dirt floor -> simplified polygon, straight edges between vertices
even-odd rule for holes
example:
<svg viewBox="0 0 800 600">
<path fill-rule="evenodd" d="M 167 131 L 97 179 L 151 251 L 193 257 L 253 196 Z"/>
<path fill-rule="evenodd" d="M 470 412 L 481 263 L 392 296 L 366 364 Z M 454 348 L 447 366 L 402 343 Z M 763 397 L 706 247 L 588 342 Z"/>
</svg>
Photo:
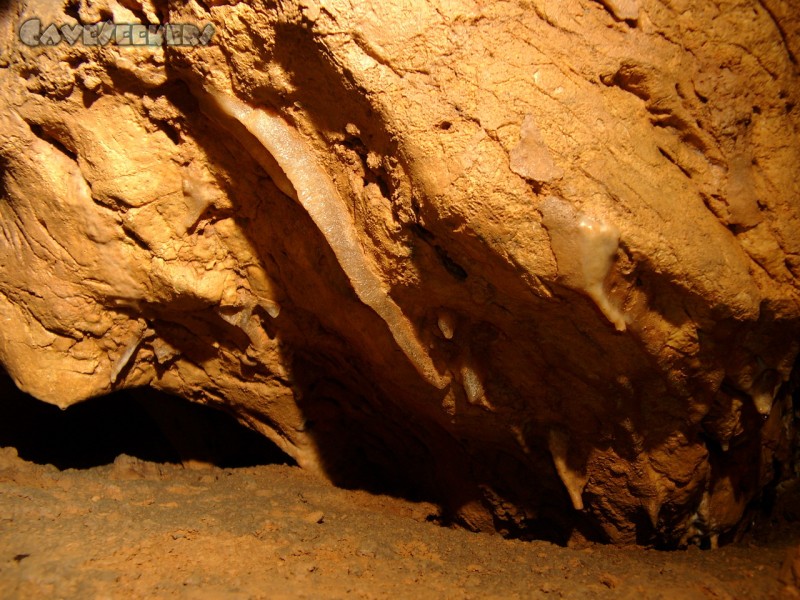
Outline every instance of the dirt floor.
<svg viewBox="0 0 800 600">
<path fill-rule="evenodd" d="M 177 464 L 150 462 L 123 454 L 110 464 L 83 469 L 61 469 L 20 459 L 14 447 L 0 448 L 0 598 L 373 598 L 396 597 L 439 598 L 787 598 L 800 596 L 780 581 L 780 568 L 789 547 L 800 540 L 800 530 L 786 527 L 722 549 L 669 552 L 599 546 L 564 548 L 545 542 L 522 542 L 442 527 L 435 522 L 436 506 L 331 487 L 298 468 L 286 465 L 190 469 Z"/>
</svg>

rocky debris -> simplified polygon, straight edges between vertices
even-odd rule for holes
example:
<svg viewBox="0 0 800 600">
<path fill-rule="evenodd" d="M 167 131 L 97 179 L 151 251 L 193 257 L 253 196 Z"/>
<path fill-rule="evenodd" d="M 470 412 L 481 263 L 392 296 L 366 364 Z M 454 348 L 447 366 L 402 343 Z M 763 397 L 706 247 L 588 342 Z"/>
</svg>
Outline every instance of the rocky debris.
<svg viewBox="0 0 800 600">
<path fill-rule="evenodd" d="M 31 0 L 2 13 L 0 273 L 0 362 L 23 390 L 62 407 L 117 389 L 149 386 L 230 411 L 308 469 L 346 486 L 365 485 L 433 498 L 445 506 L 447 517 L 469 528 L 525 536 L 665 545 L 718 544 L 738 536 L 746 513 L 765 488 L 792 474 L 800 320 L 800 215 L 797 17 L 787 1 L 724 3 L 602 1 L 418 4 L 325 2 L 191 3 L 105 0 L 59 4 Z M 20 43 L 19 28 L 36 17 L 43 24 L 99 23 L 190 24 L 214 35 L 192 45 L 147 46 Z"/>
<path fill-rule="evenodd" d="M 780 580 L 787 585 L 800 589 L 800 546 L 788 548 L 786 553 L 786 557 L 782 565 L 780 573 Z"/>
<path fill-rule="evenodd" d="M 143 480 L 159 480 L 162 474 L 157 464 L 155 463 L 143 461 L 137 458 L 121 454 L 116 459 L 113 464 L 113 468 L 109 476 L 111 479 L 124 481 Z"/>
<path fill-rule="evenodd" d="M 0 449 L 0 459 L 13 468 L 17 478 L 6 480 L 0 467 L 0 597 L 7 599 L 56 596 L 67 599 L 93 597 L 136 597 L 295 598 L 304 596 L 393 598 L 407 596 L 411 586 L 416 597 L 530 598 L 538 592 L 578 599 L 651 597 L 684 598 L 784 598 L 789 590 L 778 578 L 786 538 L 797 539 L 798 529 L 772 529 L 776 541 L 766 544 L 734 544 L 713 552 L 661 552 L 590 545 L 579 548 L 560 547 L 550 542 L 511 540 L 438 526 L 419 518 L 435 506 L 358 491 L 339 490 L 293 467 L 273 465 L 234 469 L 210 468 L 211 479 L 175 464 L 152 465 L 162 470 L 164 478 L 109 482 L 114 465 L 60 472 L 16 458 Z M 324 525 L 305 522 L 312 499 L 315 510 L 325 513 Z M 301 493 L 310 503 L 296 501 Z"/>
</svg>

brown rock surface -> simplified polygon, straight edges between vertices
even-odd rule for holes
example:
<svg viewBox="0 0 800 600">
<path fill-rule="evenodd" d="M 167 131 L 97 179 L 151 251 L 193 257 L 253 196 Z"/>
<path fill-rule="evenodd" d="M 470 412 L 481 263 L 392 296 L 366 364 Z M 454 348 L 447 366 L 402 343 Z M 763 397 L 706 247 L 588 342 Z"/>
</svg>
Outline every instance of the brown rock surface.
<svg viewBox="0 0 800 600">
<path fill-rule="evenodd" d="M 800 547 L 791 547 L 786 552 L 786 556 L 782 565 L 780 573 L 780 580 L 784 583 L 795 588 L 800 587 Z"/>
<path fill-rule="evenodd" d="M 0 362 L 24 391 L 63 407 L 119 388 L 149 386 L 230 410 L 306 467 L 348 486 L 376 473 L 399 488 L 411 486 L 444 504 L 467 527 L 566 540 L 572 534 L 624 543 L 680 544 L 735 536 L 749 504 L 768 486 L 791 474 L 796 422 L 792 396 L 800 329 L 800 123 L 798 66 L 800 18 L 789 0 L 717 1 L 413 2 L 352 3 L 342 0 L 244 3 L 114 1 L 90 3 L 21 2 L 3 10 L 0 81 L 0 162 L 3 174 L 0 249 Z M 45 24 L 101 21 L 214 24 L 212 42 L 200 47 L 24 46 L 17 38 L 19 26 L 34 16 Z"/>
<path fill-rule="evenodd" d="M 779 580 L 786 542 L 767 541 L 732 544 L 715 551 L 664 552 L 595 544 L 564 548 L 543 540 L 524 541 L 471 533 L 425 522 L 436 510 L 436 506 L 356 491 L 337 489 L 295 467 L 273 465 L 232 469 L 213 467 L 201 473 L 172 464 L 158 465 L 123 455 L 114 465 L 60 471 L 51 466 L 34 464 L 15 456 L 13 450 L 0 447 L 0 597 L 9 600 L 49 597 L 81 600 L 85 598 L 278 599 L 307 598 L 483 598 L 501 600 L 566 598 L 579 600 L 616 599 L 704 600 L 715 599 L 782 600 L 800 595 Z M 149 475 L 132 480 L 114 475 L 122 464 Z M 779 532 L 797 539 L 798 527 Z"/>
</svg>

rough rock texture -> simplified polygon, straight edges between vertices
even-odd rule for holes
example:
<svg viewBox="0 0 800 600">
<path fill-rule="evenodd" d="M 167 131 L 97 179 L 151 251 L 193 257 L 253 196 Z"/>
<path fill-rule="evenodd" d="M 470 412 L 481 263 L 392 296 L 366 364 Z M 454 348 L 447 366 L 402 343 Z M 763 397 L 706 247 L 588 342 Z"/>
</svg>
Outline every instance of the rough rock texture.
<svg viewBox="0 0 800 600">
<path fill-rule="evenodd" d="M 800 547 L 788 548 L 781 570 L 780 577 L 781 581 L 788 585 L 800 587 Z"/>
<path fill-rule="evenodd" d="M 347 486 L 369 479 L 443 502 L 454 519 L 471 528 L 566 540 L 570 535 L 666 545 L 731 538 L 764 488 L 792 475 L 800 302 L 800 76 L 800 18 L 791 0 L 638 0 L 349 2 L 341 0 L 235 3 L 114 0 L 107 2 L 27 2 L 4 8 L 0 78 L 0 158 L 3 175 L 0 248 L 0 361 L 23 390 L 62 407 L 120 388 L 148 385 L 225 409 L 270 438 L 302 465 Z M 49 23 L 211 22 L 217 30 L 209 46 L 154 48 L 72 45 L 27 47 L 17 41 L 18 26 L 33 16 Z"/>
<path fill-rule="evenodd" d="M 295 467 L 272 465 L 232 469 L 210 468 L 198 472 L 173 464 L 157 464 L 122 454 L 111 465 L 60 471 L 50 465 L 33 464 L 15 456 L 12 448 L 0 448 L 0 595 L 4 600 L 114 598 L 135 598 L 292 600 L 302 598 L 383 600 L 408 597 L 411 587 L 417 599 L 476 598 L 491 600 L 580 600 L 657 598 L 661 600 L 790 600 L 800 597 L 800 591 L 781 581 L 781 567 L 791 542 L 800 539 L 798 526 L 762 530 L 769 537 L 746 536 L 747 543 L 730 545 L 715 551 L 659 552 L 582 543 L 579 547 L 560 547 L 550 542 L 513 540 L 437 526 L 427 521 L 438 509 L 430 504 L 335 488 Z"/>
</svg>

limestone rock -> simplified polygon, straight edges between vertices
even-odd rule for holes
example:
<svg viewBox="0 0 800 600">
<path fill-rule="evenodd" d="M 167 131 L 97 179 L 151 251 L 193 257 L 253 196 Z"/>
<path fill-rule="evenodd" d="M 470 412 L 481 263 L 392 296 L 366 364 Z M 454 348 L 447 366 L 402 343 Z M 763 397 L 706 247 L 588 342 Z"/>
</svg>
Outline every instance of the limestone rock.
<svg viewBox="0 0 800 600">
<path fill-rule="evenodd" d="M 797 443 L 794 399 L 800 331 L 800 126 L 799 19 L 788 0 L 730 3 L 592 0 L 495 2 L 352 3 L 341 0 L 238 3 L 106 0 L 89 3 L 20 2 L 2 12 L 0 79 L 0 261 L 0 362 L 24 391 L 63 407 L 118 388 L 150 386 L 228 410 L 278 444 L 301 465 L 348 486 L 366 477 L 408 486 L 445 504 L 454 518 L 469 528 L 567 540 L 572 533 L 616 542 L 673 545 L 735 536 L 750 502 L 787 472 Z M 197 25 L 196 45 L 44 44 L 42 36 L 111 18 L 117 23 Z M 37 39 L 18 40 L 21 26 Z"/>
</svg>

